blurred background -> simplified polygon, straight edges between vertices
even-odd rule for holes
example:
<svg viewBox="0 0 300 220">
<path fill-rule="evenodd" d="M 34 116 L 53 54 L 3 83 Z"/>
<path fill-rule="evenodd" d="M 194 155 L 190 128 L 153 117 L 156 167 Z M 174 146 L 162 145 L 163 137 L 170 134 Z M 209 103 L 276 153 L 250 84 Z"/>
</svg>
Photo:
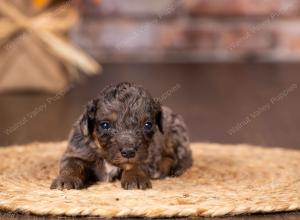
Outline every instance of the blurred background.
<svg viewBox="0 0 300 220">
<path fill-rule="evenodd" d="M 299 22 L 300 8 L 300 1 L 296 0 L 167 0 L 127 0 L 123 1 L 117 0 L 87 0 L 81 2 L 79 9 L 82 19 L 80 23 L 72 30 L 71 37 L 77 44 L 95 57 L 107 62 L 123 62 L 127 61 L 134 62 L 140 61 L 173 62 L 179 63 L 186 62 L 191 62 L 195 63 L 202 62 L 247 61 L 299 61 L 300 42 L 299 38 L 300 34 Z"/>
<path fill-rule="evenodd" d="M 0 5 L 0 146 L 29 143 L 35 141 L 58 141 L 67 139 L 71 127 L 81 113 L 86 102 L 97 95 L 107 84 L 129 81 L 142 85 L 163 103 L 184 116 L 189 128 L 192 141 L 201 141 L 227 143 L 247 143 L 273 147 L 300 148 L 298 133 L 300 126 L 300 106 L 299 102 L 300 64 L 300 0 L 95 0 L 75 0 L 71 1 L 55 0 L 1 0 Z"/>
</svg>

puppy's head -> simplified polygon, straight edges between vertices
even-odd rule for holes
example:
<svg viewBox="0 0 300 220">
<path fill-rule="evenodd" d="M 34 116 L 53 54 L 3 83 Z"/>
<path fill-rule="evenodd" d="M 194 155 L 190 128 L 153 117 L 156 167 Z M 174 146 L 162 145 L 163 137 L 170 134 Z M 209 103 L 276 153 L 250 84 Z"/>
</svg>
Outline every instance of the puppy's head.
<svg viewBox="0 0 300 220">
<path fill-rule="evenodd" d="M 105 159 L 111 163 L 122 168 L 143 163 L 147 159 L 149 146 L 155 132 L 162 132 L 162 116 L 160 104 L 152 98 L 150 94 L 142 88 L 129 83 L 121 83 L 117 85 L 106 87 L 101 93 L 99 97 L 88 104 L 85 112 L 80 123 L 81 130 L 84 136 L 95 142 Z"/>
</svg>

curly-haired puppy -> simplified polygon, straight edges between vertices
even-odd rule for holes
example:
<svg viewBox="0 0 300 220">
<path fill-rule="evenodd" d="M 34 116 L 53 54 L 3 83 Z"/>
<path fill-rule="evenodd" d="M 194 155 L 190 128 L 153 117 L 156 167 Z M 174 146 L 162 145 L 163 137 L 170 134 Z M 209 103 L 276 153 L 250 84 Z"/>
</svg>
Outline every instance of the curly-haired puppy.
<svg viewBox="0 0 300 220">
<path fill-rule="evenodd" d="M 120 178 L 123 189 L 142 189 L 151 188 L 151 184 L 150 179 L 163 178 L 167 176 L 176 176 L 180 175 L 188 168 L 192 165 L 192 158 L 186 126 L 181 116 L 172 112 L 169 108 L 160 106 L 159 102 L 152 98 L 150 94 L 141 87 L 126 82 L 106 87 L 97 98 L 89 102 L 85 111 L 74 126 L 70 136 L 68 147 L 62 158 L 60 166 L 59 176 L 52 182 L 51 189 L 80 189 L 86 187 L 95 181 L 112 181 Z"/>
</svg>

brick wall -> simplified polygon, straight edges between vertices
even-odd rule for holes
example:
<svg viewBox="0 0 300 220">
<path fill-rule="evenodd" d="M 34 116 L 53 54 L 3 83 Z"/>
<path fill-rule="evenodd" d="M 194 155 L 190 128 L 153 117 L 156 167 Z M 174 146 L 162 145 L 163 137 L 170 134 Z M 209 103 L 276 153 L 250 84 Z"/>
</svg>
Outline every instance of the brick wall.
<svg viewBox="0 0 300 220">
<path fill-rule="evenodd" d="M 130 62 L 134 61 L 149 62 L 158 62 L 162 61 L 173 62 L 233 61 L 240 60 L 263 61 L 300 61 L 300 0 L 82 0 L 78 6 L 81 14 L 81 21 L 70 34 L 75 43 L 86 50 L 102 62 Z"/>
</svg>

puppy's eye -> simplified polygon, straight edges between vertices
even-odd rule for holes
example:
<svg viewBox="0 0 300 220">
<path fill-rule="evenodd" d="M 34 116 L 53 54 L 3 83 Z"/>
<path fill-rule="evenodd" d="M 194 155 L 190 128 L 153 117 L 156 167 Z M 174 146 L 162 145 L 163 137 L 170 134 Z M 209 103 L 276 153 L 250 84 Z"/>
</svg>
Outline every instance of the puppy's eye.
<svg viewBox="0 0 300 220">
<path fill-rule="evenodd" d="M 151 130 L 153 125 L 152 124 L 151 122 L 147 122 L 144 124 L 144 128 L 147 130 Z"/>
<path fill-rule="evenodd" d="M 108 130 L 111 126 L 109 122 L 101 122 L 100 125 L 101 128 L 105 130 Z"/>
</svg>

